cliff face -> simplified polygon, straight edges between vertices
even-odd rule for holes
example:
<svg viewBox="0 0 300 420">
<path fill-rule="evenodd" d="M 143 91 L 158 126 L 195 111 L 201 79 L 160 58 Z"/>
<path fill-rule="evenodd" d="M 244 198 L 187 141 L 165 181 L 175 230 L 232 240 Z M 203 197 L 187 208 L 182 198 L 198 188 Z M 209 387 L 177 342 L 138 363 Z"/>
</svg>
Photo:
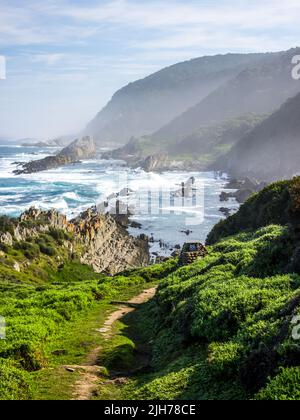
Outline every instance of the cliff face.
<svg viewBox="0 0 300 420">
<path fill-rule="evenodd" d="M 91 137 L 86 136 L 80 139 L 76 140 L 68 146 L 61 151 L 57 156 L 64 157 L 72 161 L 75 161 L 81 159 L 88 159 L 94 157 L 96 153 L 96 147 L 94 141 Z"/>
<path fill-rule="evenodd" d="M 145 241 L 131 237 L 123 227 L 119 224 L 110 215 L 99 215 L 95 209 L 89 209 L 78 218 L 71 222 L 74 227 L 75 236 L 85 245 L 86 250 L 81 257 L 81 262 L 92 266 L 96 272 L 105 272 L 111 274 L 115 274 L 126 269 L 148 265 L 149 261 L 148 245 Z"/>
<path fill-rule="evenodd" d="M 13 222 L 8 231 L 0 233 L 0 243 L 10 246 L 15 242 L 23 242 L 37 237 L 41 234 L 49 232 L 53 229 L 58 229 L 70 234 L 70 238 L 64 241 L 62 246 L 67 249 L 71 254 L 80 252 L 79 258 L 82 264 L 91 265 L 96 272 L 103 272 L 112 275 L 127 269 L 144 266 L 149 263 L 149 258 L 148 243 L 144 240 L 132 238 L 124 228 L 115 221 L 111 216 L 99 215 L 95 209 L 89 209 L 80 216 L 72 221 L 68 222 L 65 216 L 55 211 L 44 212 L 34 208 L 27 211 L 18 219 Z"/>
<path fill-rule="evenodd" d="M 17 175 L 35 173 L 38 172 L 53 169 L 70 164 L 74 163 L 82 159 L 88 159 L 93 158 L 96 154 L 96 147 L 93 139 L 89 137 L 85 137 L 76 140 L 65 148 L 55 156 L 49 156 L 43 159 L 35 161 L 30 162 L 22 165 L 22 168 L 13 172 Z"/>
</svg>

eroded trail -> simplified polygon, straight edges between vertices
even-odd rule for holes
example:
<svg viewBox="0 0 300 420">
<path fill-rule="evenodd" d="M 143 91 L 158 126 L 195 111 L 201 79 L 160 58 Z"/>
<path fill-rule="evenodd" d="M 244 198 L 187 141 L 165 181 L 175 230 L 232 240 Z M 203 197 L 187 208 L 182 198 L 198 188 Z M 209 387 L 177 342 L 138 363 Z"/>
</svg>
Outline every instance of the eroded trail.
<svg viewBox="0 0 300 420">
<path fill-rule="evenodd" d="M 101 353 L 101 346 L 92 350 L 87 357 L 87 360 L 85 364 L 80 366 L 78 365 L 62 366 L 66 369 L 72 372 L 75 371 L 79 372 L 80 376 L 74 387 L 73 400 L 88 400 L 92 397 L 93 393 L 97 386 L 101 373 L 103 373 L 103 368 L 97 364 L 97 362 Z M 157 288 L 153 288 L 142 291 L 143 292 L 126 302 L 122 303 L 120 302 L 117 306 L 117 310 L 111 313 L 105 321 L 102 327 L 97 331 L 103 336 L 104 340 L 110 340 L 113 336 L 113 326 L 115 322 L 122 319 L 126 315 L 136 310 L 138 306 L 148 301 L 155 296 Z"/>
</svg>

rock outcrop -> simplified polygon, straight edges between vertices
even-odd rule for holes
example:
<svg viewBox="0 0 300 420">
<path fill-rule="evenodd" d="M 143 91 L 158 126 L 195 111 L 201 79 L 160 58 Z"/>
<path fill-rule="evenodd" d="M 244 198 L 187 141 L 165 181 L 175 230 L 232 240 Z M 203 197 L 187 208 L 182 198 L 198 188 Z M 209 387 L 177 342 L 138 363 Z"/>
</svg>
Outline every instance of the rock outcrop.
<svg viewBox="0 0 300 420">
<path fill-rule="evenodd" d="M 96 154 L 96 147 L 94 141 L 91 137 L 85 137 L 76 140 L 56 155 L 47 157 L 43 159 L 29 162 L 21 165 L 22 169 L 19 169 L 13 172 L 17 175 L 35 173 L 38 172 L 53 169 L 70 164 L 75 163 L 82 159 L 88 159 L 93 158 Z"/>
<path fill-rule="evenodd" d="M 86 251 L 81 257 L 81 262 L 92 266 L 96 272 L 104 272 L 112 274 L 131 268 L 148 265 L 149 261 L 149 253 L 148 242 L 131 237 L 121 225 L 117 223 L 115 219 L 109 215 L 99 215 L 96 209 L 90 209 L 71 222 L 75 227 L 75 234 L 86 246 Z"/>
<path fill-rule="evenodd" d="M 162 170 L 167 167 L 168 167 L 169 163 L 169 160 L 167 155 L 161 154 L 155 154 L 157 155 L 152 155 L 146 158 L 142 164 L 142 169 L 143 169 L 148 172 L 160 170 Z"/>
<path fill-rule="evenodd" d="M 249 179 L 251 178 L 247 177 L 243 179 L 239 180 L 232 179 L 226 186 L 226 189 L 233 190 L 237 190 L 232 192 L 227 192 L 223 191 L 220 195 L 220 201 L 225 202 L 232 198 L 236 199 L 238 203 L 242 204 L 253 194 L 260 191 L 267 185 L 265 182 L 261 182 L 254 179 Z"/>
<path fill-rule="evenodd" d="M 148 242 L 144 240 L 131 237 L 126 230 L 114 218 L 109 215 L 102 215 L 98 213 L 96 208 L 89 209 L 73 220 L 69 222 L 65 216 L 53 210 L 45 212 L 32 207 L 13 222 L 10 232 L 1 232 L 0 239 L 0 243 L 10 246 L 15 242 L 27 241 L 43 233 L 47 233 L 54 229 L 59 229 L 71 234 L 69 240 L 66 240 L 64 245 L 71 253 L 81 251 L 78 257 L 82 263 L 92 266 L 95 271 L 113 275 L 124 270 L 148 265 L 149 261 L 149 249 Z"/>
</svg>

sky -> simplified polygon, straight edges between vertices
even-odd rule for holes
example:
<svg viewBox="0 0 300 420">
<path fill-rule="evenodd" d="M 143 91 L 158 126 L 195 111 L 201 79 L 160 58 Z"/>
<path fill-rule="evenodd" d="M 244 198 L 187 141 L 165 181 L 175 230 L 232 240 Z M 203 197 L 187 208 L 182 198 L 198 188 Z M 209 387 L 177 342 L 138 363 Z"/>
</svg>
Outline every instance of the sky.
<svg viewBox="0 0 300 420">
<path fill-rule="evenodd" d="M 231 52 L 279 51 L 300 45 L 300 0 L 294 0 L 131 0 L 0 0 L 0 55 L 6 58 L 6 80 L 0 80 L 0 138 L 36 138 L 46 140 L 65 134 L 77 134 L 95 116 L 117 90 L 131 82 L 144 77 L 166 66 L 200 56 Z"/>
</svg>

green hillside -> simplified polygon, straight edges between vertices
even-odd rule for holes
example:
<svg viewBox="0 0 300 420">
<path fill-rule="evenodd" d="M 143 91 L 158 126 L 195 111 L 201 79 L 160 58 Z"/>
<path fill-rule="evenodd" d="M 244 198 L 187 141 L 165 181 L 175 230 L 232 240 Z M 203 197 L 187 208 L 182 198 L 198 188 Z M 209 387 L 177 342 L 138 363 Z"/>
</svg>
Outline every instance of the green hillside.
<svg viewBox="0 0 300 420">
<path fill-rule="evenodd" d="M 161 283 L 155 301 L 149 303 L 140 316 L 137 326 L 144 334 L 144 340 L 151 343 L 151 360 L 149 372 L 138 376 L 124 389 L 125 397 L 132 394 L 132 398 L 159 399 L 300 399 L 300 343 L 292 338 L 293 327 L 292 320 L 296 315 L 300 315 L 300 278 L 292 266 L 294 256 L 300 242 L 294 228 L 286 223 L 298 220 L 299 180 L 274 185 L 248 201 L 236 216 L 239 220 L 239 232 L 232 236 L 223 238 L 209 249 L 209 255 L 201 261 L 179 269 L 165 278 Z M 223 232 L 230 233 L 232 221 L 223 222 Z M 259 218 L 256 225 L 267 225 L 261 228 L 251 227 L 250 216 L 253 221 L 258 214 Z M 287 215 L 281 215 L 285 210 Z M 252 213 L 256 205 L 256 212 Z"/>
<path fill-rule="evenodd" d="M 229 172 L 238 176 L 252 176 L 270 182 L 279 179 L 286 179 L 299 174 L 300 145 L 300 93 L 287 101 L 275 112 L 264 121 L 248 133 L 241 137 L 240 141 L 229 151 L 229 153 L 218 160 L 215 165 L 215 169 L 220 169 Z"/>
<path fill-rule="evenodd" d="M 88 125 L 84 132 L 88 135 L 93 135 L 98 142 L 99 146 L 106 144 L 111 146 L 115 144 L 126 144 L 132 136 L 138 137 L 151 134 L 191 107 L 195 105 L 216 89 L 250 66 L 255 66 L 257 62 L 266 58 L 269 54 L 225 54 L 227 55 L 206 56 L 179 63 L 163 69 L 143 79 L 127 85 L 114 94 L 111 100 Z"/>
<path fill-rule="evenodd" d="M 208 256 L 188 266 L 179 267 L 175 258 L 166 263 L 126 272 L 113 277 L 96 274 L 89 268 L 72 259 L 66 260 L 64 266 L 58 266 L 54 256 L 60 249 L 60 235 L 54 233 L 46 246 L 54 249 L 50 253 L 37 238 L 38 248 L 23 244 L 3 247 L 1 252 L 0 313 L 7 319 L 7 340 L 0 340 L 0 394 L 2 399 L 55 399 L 69 399 L 72 387 L 77 377 L 57 368 L 63 364 L 81 364 L 88 349 L 101 345 L 102 351 L 98 361 L 104 370 L 93 399 L 182 399 L 186 400 L 255 399 L 300 399 L 300 343 L 297 339 L 298 327 L 295 317 L 300 315 L 300 273 L 299 254 L 300 178 L 274 184 L 249 199 L 236 215 L 217 225 L 208 238 Z M 107 341 L 100 340 L 95 331 L 111 310 L 108 304 L 111 299 L 122 300 L 132 296 L 149 285 L 160 283 L 155 298 L 142 305 L 114 328 L 114 335 Z M 15 261 L 23 266 L 27 262 L 35 261 L 37 251 L 39 255 L 38 263 L 22 274 L 16 270 Z M 2 228 L 9 228 L 10 220 L 2 217 Z"/>
</svg>

